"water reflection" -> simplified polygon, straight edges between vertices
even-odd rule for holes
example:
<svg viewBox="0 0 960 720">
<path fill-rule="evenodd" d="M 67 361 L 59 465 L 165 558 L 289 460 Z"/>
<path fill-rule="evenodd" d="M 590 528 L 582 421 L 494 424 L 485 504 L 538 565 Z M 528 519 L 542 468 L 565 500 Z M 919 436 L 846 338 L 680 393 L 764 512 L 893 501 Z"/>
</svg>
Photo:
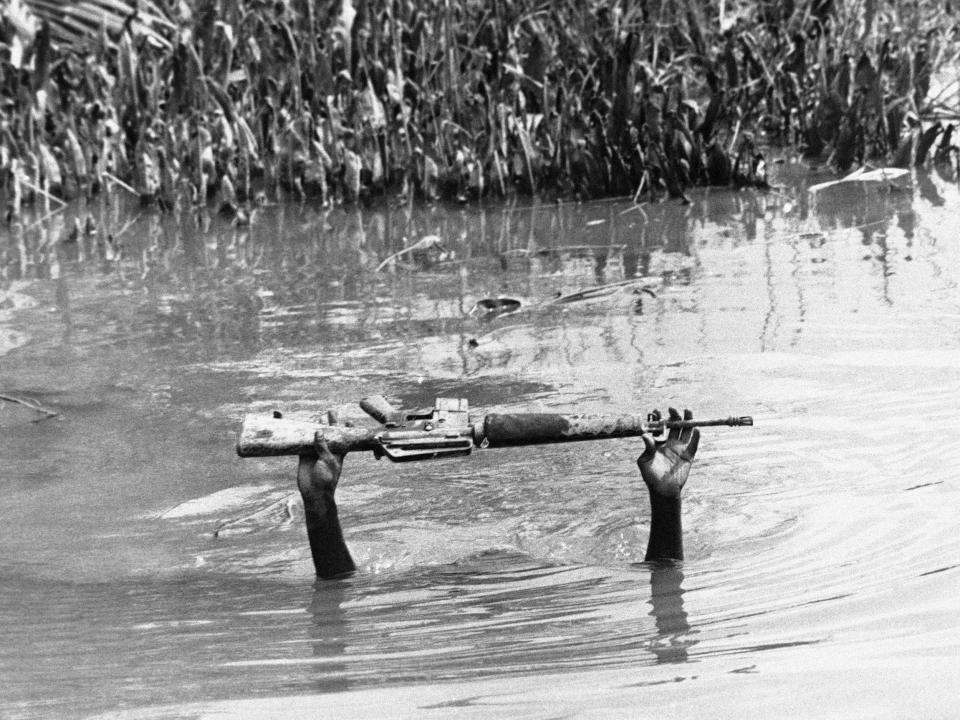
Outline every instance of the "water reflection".
<svg viewBox="0 0 960 720">
<path fill-rule="evenodd" d="M 106 199 L 6 229 L 0 247 L 0 280 L 57 278 L 57 303 L 64 325 L 64 342 L 73 342 L 70 285 L 97 283 L 132 302 L 134 313 L 121 319 L 125 326 L 136 325 L 150 344 L 197 357 L 247 354 L 273 345 L 342 345 L 376 338 L 413 340 L 439 334 L 463 336 L 464 346 L 477 335 L 477 320 L 468 315 L 477 300 L 508 292 L 528 306 L 577 289 L 635 278 L 649 278 L 664 290 L 689 286 L 702 271 L 702 251 L 759 243 L 763 250 L 763 271 L 768 297 L 766 316 L 758 339 L 761 350 L 796 344 L 799 336 L 777 274 L 784 261 L 771 250 L 787 222 L 803 232 L 856 228 L 876 273 L 882 302 L 896 302 L 889 284 L 904 253 L 891 256 L 890 237 L 894 229 L 912 248 L 916 222 L 911 187 L 846 182 L 811 195 L 802 183 L 778 193 L 711 193 L 686 206 L 668 203 L 638 207 L 615 203 L 562 204 L 545 213 L 541 206 L 439 208 L 383 207 L 379 208 L 269 207 L 260 209 L 250 226 L 239 227 L 209 213 L 186 211 L 178 215 L 136 214 L 140 211 Z M 441 245 L 375 270 L 406 246 L 430 235 L 441 239 Z M 788 263 L 798 293 L 806 263 L 826 260 L 795 249 Z M 936 207 L 943 196 L 929 175 L 916 174 L 920 197 Z M 625 312 L 670 314 L 673 304 L 640 300 Z M 462 372 L 475 371 L 467 350 L 461 346 L 459 364 Z M 682 300 L 685 308 L 696 313 L 699 293 Z M 708 328 L 700 327 L 701 344 L 708 341 Z M 802 296 L 797 310 L 801 323 L 805 314 Z"/>
<path fill-rule="evenodd" d="M 307 679 L 315 690 L 325 692 L 348 689 L 368 675 L 383 657 L 405 660 L 382 683 L 444 675 L 450 677 L 476 672 L 478 663 L 494 674 L 512 669 L 523 672 L 550 665 L 583 662 L 590 656 L 602 657 L 616 647 L 619 663 L 649 667 L 649 654 L 657 665 L 688 662 L 690 649 L 698 643 L 684 608 L 683 570 L 679 564 L 641 564 L 649 573 L 649 590 L 640 580 L 647 572 L 611 576 L 589 568 L 563 567 L 537 562 L 518 554 L 488 551 L 444 567 L 392 575 L 379 580 L 367 577 L 316 584 L 309 608 L 310 656 L 287 661 L 308 668 Z M 246 665 L 271 664 L 269 657 L 255 658 L 261 652 L 272 654 L 278 650 L 267 646 Z M 642 622 L 642 607 L 649 606 L 653 623 Z M 451 624 L 451 612 L 459 619 Z"/>
<path fill-rule="evenodd" d="M 55 299 L 55 304 L 63 325 L 63 333 L 60 341 L 66 346 L 70 346 L 73 332 L 73 323 L 71 309 L 69 282 L 67 276 L 61 274 L 56 278 Z"/>
<path fill-rule="evenodd" d="M 657 637 L 652 640 L 650 647 L 658 664 L 687 662 L 689 649 L 699 642 L 689 636 L 697 634 L 697 630 L 691 628 L 683 600 L 684 590 L 682 586 L 684 578 L 682 565 L 674 563 L 655 563 L 650 566 L 650 614 L 656 622 Z"/>
<path fill-rule="evenodd" d="M 324 660 L 322 673 L 309 672 L 307 680 L 314 690 L 322 692 L 338 692 L 350 689 L 350 674 L 346 663 L 342 661 L 348 652 L 349 627 L 344 604 L 348 598 L 349 585 L 343 579 L 325 582 L 317 580 L 309 608 L 309 613 L 312 620 L 309 629 L 313 657 Z"/>
<path fill-rule="evenodd" d="M 250 225 L 241 227 L 201 211 L 161 216 L 104 200 L 10 228 L 0 241 L 0 283 L 23 279 L 52 279 L 63 347 L 78 349 L 124 345 L 128 356 L 154 352 L 188 362 L 234 363 L 261 375 L 300 372 L 318 379 L 357 379 L 360 369 L 405 393 L 410 383 L 514 375 L 531 381 L 534 374 L 587 364 L 596 372 L 596 400 L 615 397 L 617 366 L 629 366 L 634 380 L 656 376 L 656 354 L 679 340 L 689 352 L 710 353 L 724 348 L 761 351 L 802 351 L 817 320 L 815 307 L 838 302 L 850 313 L 863 312 L 862 302 L 849 288 L 870 288 L 879 304 L 913 307 L 915 298 L 901 278 L 930 235 L 918 225 L 918 203 L 929 203 L 931 177 L 916 175 L 921 199 L 915 198 L 910 186 L 844 183 L 810 194 L 806 178 L 772 193 L 704 193 L 689 205 L 667 203 L 639 207 L 617 202 L 549 206 L 332 208 L 280 206 L 261 208 Z M 519 310 L 494 317 L 470 312 L 480 300 L 501 296 L 519 304 Z M 442 238 L 442 245 L 392 264 L 383 261 L 424 236 Z M 620 282 L 637 283 L 618 294 L 574 296 L 576 301 L 558 304 L 556 300 L 581 290 Z M 940 252 L 920 250 L 925 272 L 942 277 Z M 863 266 L 852 273 L 847 261 L 853 246 Z M 933 284 L 933 292 L 946 293 L 945 278 Z M 834 343 L 843 343 L 838 323 Z"/>
</svg>

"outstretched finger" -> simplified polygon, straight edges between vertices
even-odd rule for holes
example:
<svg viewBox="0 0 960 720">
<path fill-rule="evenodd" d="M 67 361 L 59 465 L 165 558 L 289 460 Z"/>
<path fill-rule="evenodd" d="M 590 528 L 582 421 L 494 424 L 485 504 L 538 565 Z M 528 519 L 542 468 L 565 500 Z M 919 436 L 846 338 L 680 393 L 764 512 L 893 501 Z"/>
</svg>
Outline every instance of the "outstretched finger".
<svg viewBox="0 0 960 720">
<path fill-rule="evenodd" d="M 680 434 L 679 439 L 685 443 L 689 441 L 691 437 L 693 428 L 682 428 Z M 683 421 L 689 421 L 693 419 L 693 414 L 691 410 L 685 409 L 683 413 Z"/>
<path fill-rule="evenodd" d="M 681 420 L 681 417 L 679 413 L 676 409 L 671 407 L 668 412 L 669 412 L 669 421 L 677 422 Z M 669 434 L 669 439 L 680 439 L 681 428 L 671 428 Z"/>
<path fill-rule="evenodd" d="M 683 457 L 687 460 L 693 460 L 699 446 L 700 436 L 700 432 L 698 428 L 692 428 L 691 433 L 682 452 Z"/>
<path fill-rule="evenodd" d="M 658 425 L 662 422 L 663 417 L 659 409 L 655 409 L 647 414 L 647 418 L 648 422 L 654 425 Z M 656 430 L 655 440 L 661 442 L 665 440 L 667 432 L 665 428 L 661 427 Z M 644 431 L 653 434 L 653 430 L 648 426 Z"/>
</svg>

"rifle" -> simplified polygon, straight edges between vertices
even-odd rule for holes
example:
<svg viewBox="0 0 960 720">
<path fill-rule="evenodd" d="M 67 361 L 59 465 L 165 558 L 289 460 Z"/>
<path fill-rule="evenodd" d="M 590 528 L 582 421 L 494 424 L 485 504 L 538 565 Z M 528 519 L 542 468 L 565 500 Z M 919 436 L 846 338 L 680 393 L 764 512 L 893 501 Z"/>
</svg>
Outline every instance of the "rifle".
<svg viewBox="0 0 960 720">
<path fill-rule="evenodd" d="M 244 417 L 237 442 L 237 454 L 242 457 L 253 457 L 310 454 L 315 453 L 315 436 L 319 433 L 334 453 L 372 451 L 377 458 L 386 457 L 395 462 L 468 455 L 476 448 L 530 445 L 639 436 L 646 433 L 662 437 L 669 429 L 718 426 L 753 426 L 753 419 L 748 416 L 711 420 L 678 420 L 659 419 L 654 415 L 575 415 L 544 413 L 488 414 L 478 421 L 471 422 L 466 399 L 438 398 L 433 408 L 410 411 L 398 411 L 380 395 L 360 400 L 360 408 L 380 423 L 380 427 L 370 428 L 333 425 L 284 418 L 277 410 L 271 415 L 249 414 Z"/>
</svg>

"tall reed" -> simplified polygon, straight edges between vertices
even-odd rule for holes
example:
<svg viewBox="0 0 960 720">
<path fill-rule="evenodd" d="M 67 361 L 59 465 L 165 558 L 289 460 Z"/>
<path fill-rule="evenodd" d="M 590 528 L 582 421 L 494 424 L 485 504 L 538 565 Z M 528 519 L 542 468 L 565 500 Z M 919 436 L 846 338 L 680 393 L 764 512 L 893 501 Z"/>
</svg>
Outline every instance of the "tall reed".
<svg viewBox="0 0 960 720">
<path fill-rule="evenodd" d="M 53 0 L 7 0 L 0 29 L 0 184 L 12 219 L 23 201 L 94 193 L 107 186 L 124 188 L 161 207 L 212 201 L 226 213 L 242 213 L 252 201 L 288 196 L 343 203 L 381 194 L 466 200 L 488 195 L 681 197 L 692 185 L 764 185 L 763 154 L 775 143 L 824 157 L 842 170 L 872 157 L 903 164 L 953 158 L 952 131 L 932 122 L 936 115 L 957 113 L 955 86 L 930 91 L 938 70 L 957 61 L 956 33 L 932 2 L 865 0 L 751 0 L 743 2 L 628 0 L 536 2 L 532 0 L 195 0 L 192 5 L 170 0 L 82 0 L 58 15 Z"/>
</svg>

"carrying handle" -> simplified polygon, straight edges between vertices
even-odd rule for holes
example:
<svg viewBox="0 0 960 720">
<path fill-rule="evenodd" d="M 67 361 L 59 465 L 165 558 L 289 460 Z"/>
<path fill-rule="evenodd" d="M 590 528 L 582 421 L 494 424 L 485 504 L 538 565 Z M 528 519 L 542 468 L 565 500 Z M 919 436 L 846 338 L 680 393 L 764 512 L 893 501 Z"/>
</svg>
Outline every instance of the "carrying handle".
<svg viewBox="0 0 960 720">
<path fill-rule="evenodd" d="M 382 424 L 387 425 L 395 422 L 396 417 L 400 411 L 392 406 L 383 395 L 373 395 L 360 400 L 359 405 L 367 414 Z"/>
</svg>

